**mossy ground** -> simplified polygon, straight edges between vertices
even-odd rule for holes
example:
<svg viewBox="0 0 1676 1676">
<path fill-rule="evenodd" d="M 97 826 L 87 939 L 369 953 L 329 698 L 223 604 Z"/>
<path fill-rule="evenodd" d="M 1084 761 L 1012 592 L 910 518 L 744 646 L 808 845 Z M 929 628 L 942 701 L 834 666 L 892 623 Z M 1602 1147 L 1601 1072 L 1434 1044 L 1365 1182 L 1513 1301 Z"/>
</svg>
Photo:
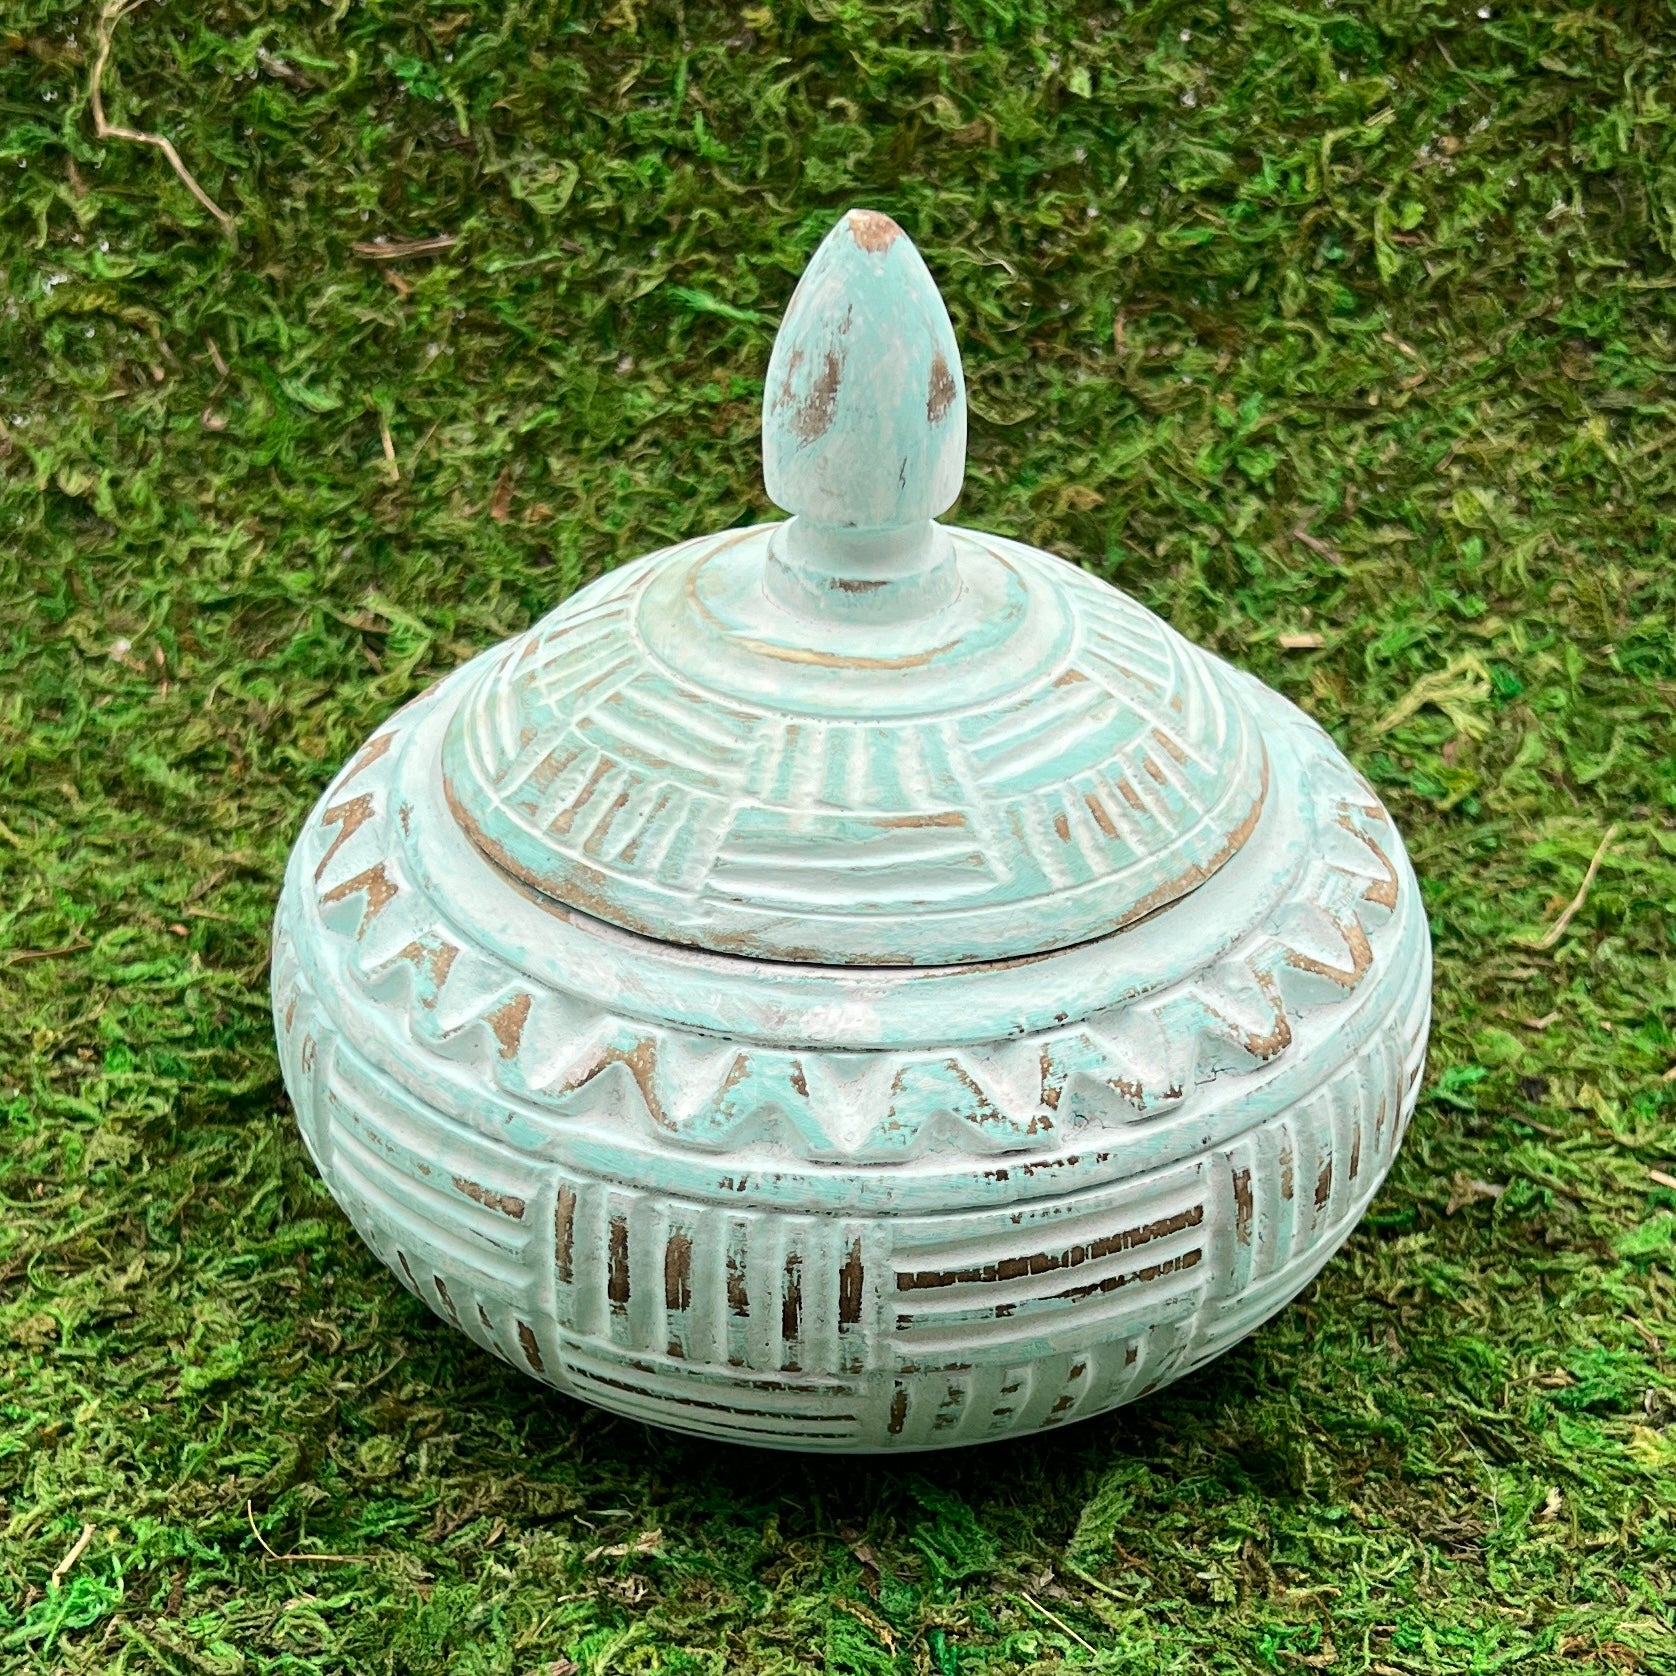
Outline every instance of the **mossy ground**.
<svg viewBox="0 0 1676 1676">
<path fill-rule="evenodd" d="M 7 0 L 0 25 L 0 1671 L 321 1673 L 1207 1671 L 1676 1672 L 1676 1045 L 1676 575 L 1676 11 L 1648 0 L 1127 0 L 776 4 L 175 0 L 120 21 L 106 95 L 111 120 L 165 133 L 239 230 L 234 249 L 153 148 L 93 140 L 86 94 L 97 16 L 43 0 Z M 334 767 L 396 704 L 608 565 L 660 543 L 768 514 L 756 470 L 757 400 L 776 313 L 834 212 L 859 201 L 901 218 L 941 280 L 965 348 L 975 419 L 963 518 L 1072 555 L 1311 708 L 1391 800 L 1422 876 L 1439 950 L 1433 1065 L 1409 1144 L 1367 1224 L 1303 1301 L 1213 1368 L 1120 1414 L 1038 1443 L 894 1465 L 797 1461 L 676 1440 L 571 1404 L 498 1367 L 424 1312 L 363 1250 L 305 1162 L 278 1079 L 265 997 L 268 920 L 291 835 Z M 1587 900 L 1552 946 L 1538 948 L 1612 827 Z M 392 263 L 355 245 L 441 235 L 450 247 Z"/>
</svg>

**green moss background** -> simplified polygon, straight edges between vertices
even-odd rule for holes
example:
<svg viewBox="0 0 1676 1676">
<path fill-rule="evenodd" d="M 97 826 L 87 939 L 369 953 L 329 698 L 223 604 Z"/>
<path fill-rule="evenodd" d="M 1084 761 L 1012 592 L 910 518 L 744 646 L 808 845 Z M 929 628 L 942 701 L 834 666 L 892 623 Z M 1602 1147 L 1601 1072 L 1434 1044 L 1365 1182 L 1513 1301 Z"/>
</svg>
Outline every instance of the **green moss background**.
<svg viewBox="0 0 1676 1676">
<path fill-rule="evenodd" d="M 41 0 L 4 0 L 0 42 L 0 1671 L 567 1675 L 572 1672 L 1676 1672 L 1676 728 L 1676 8 L 1649 0 L 808 1 L 797 4 L 171 0 L 119 20 L 105 94 L 111 121 L 165 134 L 238 229 L 235 247 L 152 147 L 96 139 L 86 100 L 99 14 Z M 939 276 L 966 351 L 974 430 L 962 519 L 1051 547 L 1112 579 L 1319 716 L 1393 804 L 1424 882 L 1439 951 L 1433 1064 L 1411 1139 L 1368 1222 L 1304 1300 L 1213 1368 L 1116 1415 L 1036 1443 L 888 1466 L 769 1457 L 674 1439 L 572 1404 L 497 1366 L 423 1311 L 362 1249 L 306 1164 L 278 1077 L 265 1002 L 267 925 L 289 839 L 335 766 L 395 705 L 619 559 L 696 532 L 765 516 L 754 430 L 777 312 L 822 232 L 852 202 L 897 215 Z M 1612 831 L 1585 903 L 1550 948 L 1538 945 Z M 393 261 L 373 241 L 453 240 Z"/>
</svg>

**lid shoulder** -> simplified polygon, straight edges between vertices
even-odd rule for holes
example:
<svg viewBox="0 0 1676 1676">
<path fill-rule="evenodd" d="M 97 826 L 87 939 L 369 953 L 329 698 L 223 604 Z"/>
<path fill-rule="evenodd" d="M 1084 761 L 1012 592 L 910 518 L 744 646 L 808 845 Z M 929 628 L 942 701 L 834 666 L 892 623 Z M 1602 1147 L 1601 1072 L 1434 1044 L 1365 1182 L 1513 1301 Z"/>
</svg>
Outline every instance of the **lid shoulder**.
<svg viewBox="0 0 1676 1676">
<path fill-rule="evenodd" d="M 1211 659 L 1125 595 L 1046 553 L 978 532 L 950 531 L 967 619 L 932 656 L 835 658 L 813 665 L 786 658 L 734 595 L 729 571 L 757 575 L 775 527 L 695 542 L 636 566 L 554 614 L 488 668 L 457 711 L 444 743 L 444 778 L 456 817 L 486 857 L 530 889 L 647 936 L 754 957 L 839 964 L 936 965 L 1008 958 L 1099 937 L 1154 911 L 1209 877 L 1249 837 L 1267 789 L 1263 744 Z"/>
</svg>

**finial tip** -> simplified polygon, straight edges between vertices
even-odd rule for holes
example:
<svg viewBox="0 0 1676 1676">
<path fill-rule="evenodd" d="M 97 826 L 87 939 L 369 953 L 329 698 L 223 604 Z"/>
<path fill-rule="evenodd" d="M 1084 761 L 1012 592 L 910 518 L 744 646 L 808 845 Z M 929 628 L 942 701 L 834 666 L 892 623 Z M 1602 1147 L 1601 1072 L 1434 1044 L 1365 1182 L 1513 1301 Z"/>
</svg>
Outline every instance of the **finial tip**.
<svg viewBox="0 0 1676 1676">
<path fill-rule="evenodd" d="M 764 476 L 769 495 L 779 506 L 813 524 L 840 529 L 890 530 L 935 518 L 957 499 L 963 473 L 966 427 L 964 386 L 953 328 L 935 283 L 913 243 L 891 216 L 856 207 L 839 219 L 813 257 L 786 311 L 772 353 L 764 401 L 763 432 Z"/>
<path fill-rule="evenodd" d="M 890 217 L 880 212 L 858 208 L 849 211 L 843 220 L 856 244 L 868 252 L 877 254 L 886 250 L 899 237 L 903 236 L 901 227 Z"/>
</svg>

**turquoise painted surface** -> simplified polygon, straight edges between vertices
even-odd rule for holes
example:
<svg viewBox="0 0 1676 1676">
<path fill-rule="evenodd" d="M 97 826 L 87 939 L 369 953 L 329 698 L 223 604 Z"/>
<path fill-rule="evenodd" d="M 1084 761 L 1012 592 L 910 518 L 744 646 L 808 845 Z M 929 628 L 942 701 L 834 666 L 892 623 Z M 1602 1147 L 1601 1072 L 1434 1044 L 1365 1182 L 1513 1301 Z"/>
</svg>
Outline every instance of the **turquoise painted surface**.
<svg viewBox="0 0 1676 1676">
<path fill-rule="evenodd" d="M 765 487 L 775 504 L 815 525 L 867 531 L 901 529 L 938 516 L 952 505 L 961 490 L 966 436 L 965 387 L 958 348 L 945 306 L 922 257 L 892 219 L 874 212 L 855 209 L 839 219 L 810 262 L 787 308 L 770 360 L 764 395 L 763 460 Z"/>
<path fill-rule="evenodd" d="M 483 667 L 457 709 L 442 755 L 453 806 L 491 864 L 540 893 L 647 936 L 741 955 L 821 964 L 932 965 L 1019 957 L 1106 935 L 1204 883 L 1254 832 L 1270 776 L 1260 732 L 1203 655 L 1144 609 L 1060 560 L 976 531 L 943 531 L 961 583 L 956 599 L 931 615 L 863 628 L 784 609 L 763 585 L 782 525 L 698 541 L 601 580 Z"/>
<path fill-rule="evenodd" d="M 964 385 L 951 324 L 924 261 L 889 217 L 852 210 L 822 242 L 787 309 L 768 370 L 762 427 L 766 485 L 791 520 L 693 541 L 602 578 L 485 667 L 449 729 L 442 762 L 451 807 L 490 863 L 532 890 L 646 936 L 726 953 L 804 963 L 920 966 L 1017 958 L 1107 935 L 1199 887 L 1251 838 L 1269 790 L 1264 743 L 1202 654 L 1129 599 L 1053 557 L 1003 539 L 934 522 L 958 494 L 965 451 Z"/>
<path fill-rule="evenodd" d="M 1324 733 L 1279 696 L 1188 643 L 1124 596 L 1045 553 L 933 521 L 958 492 L 965 415 L 952 334 L 923 263 L 887 219 L 852 211 L 826 240 L 787 315 L 765 399 L 765 459 L 789 523 L 707 537 L 623 568 L 436 687 L 377 733 L 326 793 L 294 851 L 276 925 L 273 991 L 281 1058 L 304 1138 L 333 1193 L 402 1283 L 491 1352 L 580 1398 L 683 1431 L 795 1450 L 922 1450 L 1042 1430 L 1128 1402 L 1218 1354 L 1297 1294 L 1348 1234 L 1386 1174 L 1414 1105 L 1429 1025 L 1430 940 L 1416 885 L 1389 815 Z"/>
<path fill-rule="evenodd" d="M 283 1063 L 305 1136 L 333 1192 L 402 1282 L 488 1349 L 573 1394 L 683 1430 L 795 1449 L 921 1449 L 1011 1434 L 1090 1415 L 1198 1366 L 1286 1301 L 1332 1253 L 1383 1178 L 1407 1120 L 1424 1057 L 1430 956 L 1418 893 L 1391 821 L 1323 734 L 1283 700 L 1223 668 L 1270 744 L 1276 793 L 1250 844 L 1186 903 L 1128 931 L 1031 960 L 930 970 L 795 966 L 681 949 L 537 903 L 485 864 L 437 798 L 437 748 L 476 671 L 465 669 L 380 732 L 323 799 L 292 860 L 278 929 L 273 997 Z"/>
</svg>

